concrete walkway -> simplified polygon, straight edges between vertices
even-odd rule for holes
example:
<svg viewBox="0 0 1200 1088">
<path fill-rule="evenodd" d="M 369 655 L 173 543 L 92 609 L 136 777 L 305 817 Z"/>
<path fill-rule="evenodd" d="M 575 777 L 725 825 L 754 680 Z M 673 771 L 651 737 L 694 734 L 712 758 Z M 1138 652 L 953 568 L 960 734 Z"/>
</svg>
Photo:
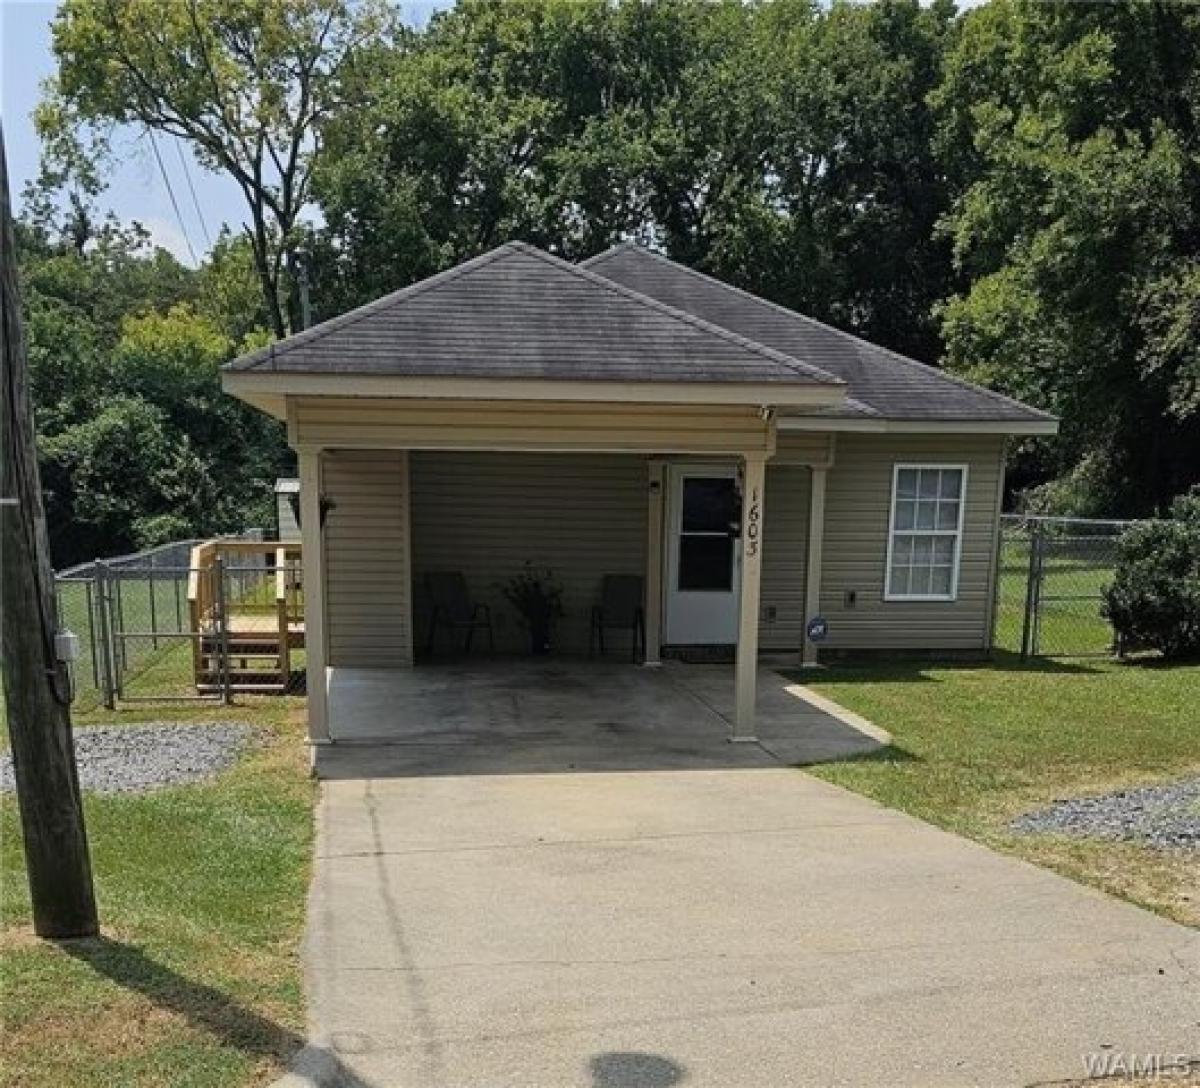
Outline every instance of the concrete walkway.
<svg viewBox="0 0 1200 1088">
<path fill-rule="evenodd" d="M 472 745 L 436 744 L 414 757 L 406 745 L 343 747 L 322 790 L 307 951 L 313 1044 L 300 1065 L 328 1083 L 426 1088 L 850 1085 L 854 1086 L 1025 1085 L 1082 1077 L 1091 1053 L 1200 1057 L 1200 935 L 1051 874 L 932 828 L 787 767 L 754 746 L 728 746 L 725 765 L 714 765 L 703 737 L 693 764 L 677 752 L 670 769 L 643 737 L 651 769 L 571 771 L 584 742 L 532 743 L 540 773 L 519 773 L 471 756 Z"/>
</svg>

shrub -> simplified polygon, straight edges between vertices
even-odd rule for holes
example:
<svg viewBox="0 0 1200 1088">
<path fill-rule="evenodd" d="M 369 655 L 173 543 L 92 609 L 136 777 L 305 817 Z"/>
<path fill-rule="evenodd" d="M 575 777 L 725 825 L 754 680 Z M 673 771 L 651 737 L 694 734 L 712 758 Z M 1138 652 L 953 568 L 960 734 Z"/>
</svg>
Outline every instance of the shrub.
<svg viewBox="0 0 1200 1088">
<path fill-rule="evenodd" d="M 1112 623 L 1122 644 L 1145 646 L 1159 650 L 1167 660 L 1200 657 L 1200 491 L 1195 490 L 1175 501 L 1170 519 L 1148 521 L 1128 529 L 1120 539 L 1114 583 L 1106 589 L 1103 613 Z"/>
</svg>

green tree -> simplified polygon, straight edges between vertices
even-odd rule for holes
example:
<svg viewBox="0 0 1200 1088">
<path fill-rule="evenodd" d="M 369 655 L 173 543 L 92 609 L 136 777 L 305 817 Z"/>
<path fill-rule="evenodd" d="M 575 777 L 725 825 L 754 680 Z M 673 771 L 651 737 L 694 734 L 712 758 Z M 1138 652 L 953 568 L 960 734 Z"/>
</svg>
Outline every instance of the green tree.
<svg viewBox="0 0 1200 1088">
<path fill-rule="evenodd" d="M 935 120 L 926 99 L 940 81 L 942 55 L 953 24 L 953 7 L 942 2 L 924 10 L 912 1 L 818 6 L 803 0 L 783 0 L 746 13 L 738 9 L 710 27 L 714 40 L 703 47 L 669 130 L 685 136 L 670 156 L 681 179 L 690 161 L 705 164 L 690 188 L 676 184 L 662 216 L 671 252 L 761 294 L 918 357 L 935 360 L 940 346 L 931 308 L 948 291 L 948 246 L 934 236 L 934 227 L 949 205 L 949 191 L 932 149 Z"/>
<path fill-rule="evenodd" d="M 948 244 L 932 232 L 950 197 L 931 150 L 935 122 L 924 99 L 937 84 L 953 11 L 945 2 L 924 10 L 913 0 L 889 0 L 873 7 L 839 3 L 830 10 L 804 0 L 757 6 L 735 2 L 606 3 L 601 0 L 468 0 L 397 43 L 363 53 L 342 71 L 342 109 L 325 122 L 326 154 L 315 185 L 328 228 L 320 242 L 318 297 L 327 314 L 379 295 L 515 237 L 535 242 L 572 259 L 585 257 L 626 236 L 658 241 L 677 259 L 905 350 L 933 359 L 939 347 L 931 304 L 948 292 Z"/>
<path fill-rule="evenodd" d="M 53 45 L 59 64 L 55 90 L 40 116 L 43 137 L 51 150 L 64 143 L 63 133 L 87 123 L 134 123 L 188 142 L 204 166 L 232 177 L 244 196 L 250 220 L 246 230 L 267 316 L 277 337 L 297 325 L 287 277 L 293 270 L 301 215 L 309 201 L 310 176 L 320 151 L 318 123 L 333 107 L 337 73 L 349 57 L 389 27 L 388 9 L 382 4 L 352 4 L 345 0 L 64 0 L 53 24 Z"/>
<path fill-rule="evenodd" d="M 220 392 L 219 365 L 243 348 L 260 344 L 267 333 L 253 321 L 262 312 L 252 274 L 248 290 L 244 241 L 225 240 L 217 245 L 213 261 L 192 272 L 164 251 L 150 247 L 144 231 L 108 220 L 96 227 L 82 249 L 75 244 L 73 211 L 69 209 L 19 223 L 18 243 L 27 318 L 28 350 L 54 560 L 60 566 L 175 538 L 241 529 L 269 518 L 271 482 L 287 462 L 279 425 Z"/>
<path fill-rule="evenodd" d="M 599 0 L 553 0 L 549 2 L 474 0 L 434 17 L 424 32 L 360 55 L 343 73 L 341 95 L 347 107 L 327 121 L 322 131 L 328 151 L 318 172 L 316 187 L 327 226 L 317 295 L 323 306 L 340 308 L 390 290 L 514 238 L 522 238 L 574 257 L 593 252 L 642 219 L 626 197 L 637 188 L 623 162 L 643 125 L 626 124 L 614 43 L 621 11 Z"/>
<path fill-rule="evenodd" d="M 997 0 L 966 16 L 935 101 L 941 113 L 941 153 L 965 181 L 945 228 L 967 288 L 949 299 L 942 312 L 948 367 L 1062 414 L 1062 439 L 1034 450 L 1024 465 L 1029 482 L 1054 477 L 1032 500 L 1071 513 L 1136 514 L 1154 511 L 1200 476 L 1200 413 L 1196 393 L 1199 320 L 1196 262 L 1200 251 L 1200 66 L 1200 10 L 1174 4 L 1048 5 L 1015 0 Z"/>
</svg>

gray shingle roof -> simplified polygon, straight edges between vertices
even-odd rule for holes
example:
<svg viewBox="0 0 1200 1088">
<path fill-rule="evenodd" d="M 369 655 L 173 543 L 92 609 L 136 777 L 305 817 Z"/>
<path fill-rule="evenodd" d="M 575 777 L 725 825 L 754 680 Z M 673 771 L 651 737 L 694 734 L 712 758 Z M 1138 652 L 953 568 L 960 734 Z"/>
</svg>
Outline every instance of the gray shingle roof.
<svg viewBox="0 0 1200 1088">
<path fill-rule="evenodd" d="M 227 364 L 226 370 L 241 371 L 437 377 L 524 378 L 659 382 L 674 381 L 842 385 L 840 379 L 691 313 L 681 312 L 608 279 L 519 242 L 510 244 Z"/>
<path fill-rule="evenodd" d="M 848 397 L 881 418 L 900 420 L 967 421 L 1017 421 L 1050 420 L 1054 417 L 992 391 L 863 340 L 676 263 L 641 246 L 625 242 L 583 263 L 584 267 L 679 310 L 702 315 L 709 321 L 833 374 L 848 383 Z"/>
</svg>

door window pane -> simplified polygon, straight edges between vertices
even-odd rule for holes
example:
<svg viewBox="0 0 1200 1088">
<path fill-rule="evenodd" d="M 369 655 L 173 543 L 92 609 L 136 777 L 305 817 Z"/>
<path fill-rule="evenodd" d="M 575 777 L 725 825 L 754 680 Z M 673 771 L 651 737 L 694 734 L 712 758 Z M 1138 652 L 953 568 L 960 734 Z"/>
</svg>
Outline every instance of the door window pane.
<svg viewBox="0 0 1200 1088">
<path fill-rule="evenodd" d="M 683 481 L 682 514 L 682 528 L 684 532 L 727 532 L 739 519 L 736 500 L 735 481 L 729 477 L 685 477 Z"/>
<path fill-rule="evenodd" d="M 732 590 L 734 544 L 733 538 L 726 534 L 706 535 L 683 535 L 679 542 L 678 590 Z"/>
</svg>

